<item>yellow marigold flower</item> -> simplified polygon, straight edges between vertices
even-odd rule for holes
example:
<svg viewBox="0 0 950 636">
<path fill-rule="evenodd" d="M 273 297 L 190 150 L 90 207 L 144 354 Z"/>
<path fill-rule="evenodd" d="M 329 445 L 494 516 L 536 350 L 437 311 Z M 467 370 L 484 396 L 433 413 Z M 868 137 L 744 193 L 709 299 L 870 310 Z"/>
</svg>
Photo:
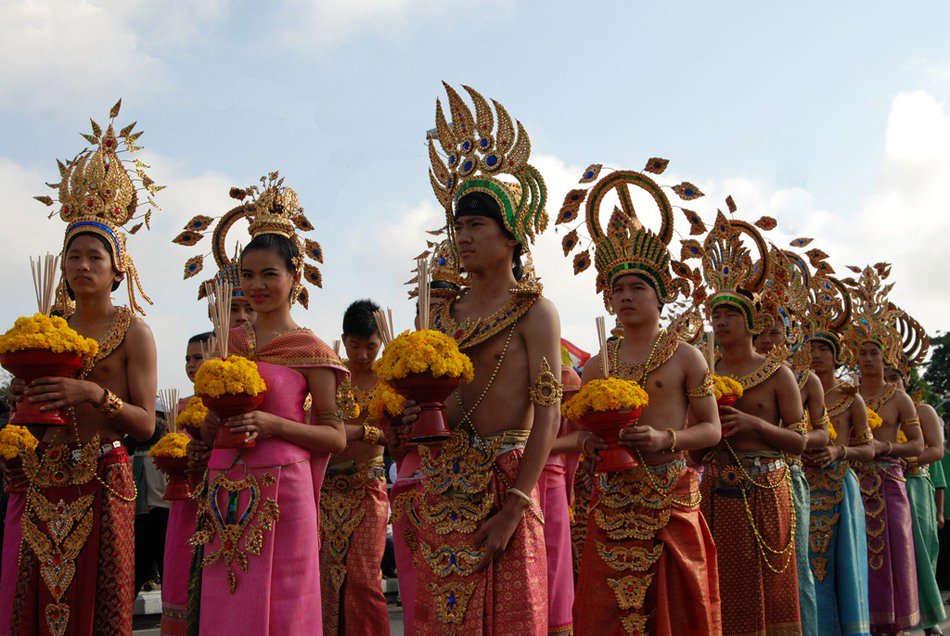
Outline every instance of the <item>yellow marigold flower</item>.
<svg viewBox="0 0 950 636">
<path fill-rule="evenodd" d="M 7 460 L 11 460 L 18 456 L 21 448 L 32 451 L 38 445 L 38 441 L 25 426 L 8 425 L 0 430 L 0 459 Z"/>
<path fill-rule="evenodd" d="M 179 428 L 189 426 L 196 429 L 201 427 L 208 411 L 200 397 L 196 395 L 191 398 L 183 411 L 178 416 L 176 420 L 176 426 Z"/>
<path fill-rule="evenodd" d="M 59 353 L 75 353 L 84 358 L 93 358 L 98 350 L 97 341 L 82 336 L 72 329 L 63 318 L 56 316 L 51 317 L 38 313 L 31 317 L 22 316 L 16 320 L 14 326 L 0 337 L 0 353 L 5 353 L 33 349 L 41 349 Z"/>
<path fill-rule="evenodd" d="M 734 395 L 738 398 L 741 398 L 743 394 L 743 388 L 741 384 L 732 378 L 725 376 L 713 375 L 713 381 L 716 400 L 720 399 L 725 395 Z"/>
<path fill-rule="evenodd" d="M 394 390 L 389 384 L 383 382 L 379 382 L 374 390 L 373 397 L 368 406 L 369 417 L 374 420 L 378 420 L 382 419 L 385 413 L 392 417 L 400 415 L 404 409 L 405 398 Z"/>
<path fill-rule="evenodd" d="M 567 419 L 575 421 L 590 411 L 613 411 L 626 410 L 646 406 L 649 401 L 649 395 L 636 382 L 614 378 L 593 380 L 583 385 L 579 392 L 575 395 L 562 406 L 562 413 Z"/>
<path fill-rule="evenodd" d="M 167 433 L 159 439 L 157 443 L 151 447 L 147 454 L 151 457 L 163 457 L 178 458 L 185 457 L 187 453 L 186 448 L 190 440 L 187 435 L 180 433 Z"/>
<path fill-rule="evenodd" d="M 883 420 L 873 409 L 867 408 L 869 428 L 873 430 L 879 427 L 883 424 Z"/>
<path fill-rule="evenodd" d="M 903 430 L 899 430 L 898 433 L 897 442 L 898 444 L 907 442 L 908 440 L 907 436 L 906 435 Z"/>
<path fill-rule="evenodd" d="M 264 392 L 267 388 L 255 362 L 241 356 L 232 356 L 224 360 L 217 358 L 205 361 L 198 369 L 195 379 L 195 389 L 198 394 L 217 398 L 227 394 L 246 394 L 254 396 Z"/>
<path fill-rule="evenodd" d="M 838 436 L 835 428 L 832 422 L 829 419 L 828 428 L 829 438 L 831 442 L 835 442 Z"/>
<path fill-rule="evenodd" d="M 416 373 L 430 373 L 436 377 L 460 377 L 463 382 L 471 382 L 473 378 L 473 368 L 470 358 L 459 351 L 456 341 L 436 330 L 421 330 L 413 332 L 405 331 L 388 344 L 379 360 L 375 362 L 373 368 L 384 382 L 400 379 Z"/>
</svg>

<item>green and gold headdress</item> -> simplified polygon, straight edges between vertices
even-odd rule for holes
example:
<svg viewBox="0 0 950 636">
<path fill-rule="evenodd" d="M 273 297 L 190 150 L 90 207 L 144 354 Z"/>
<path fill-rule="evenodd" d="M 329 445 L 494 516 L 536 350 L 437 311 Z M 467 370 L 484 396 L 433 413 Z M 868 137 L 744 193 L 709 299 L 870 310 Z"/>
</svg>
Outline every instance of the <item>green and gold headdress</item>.
<svg viewBox="0 0 950 636">
<path fill-rule="evenodd" d="M 602 165 L 591 165 L 583 174 L 580 184 L 593 184 L 589 189 L 577 188 L 568 193 L 555 224 L 573 221 L 581 205 L 586 199 L 585 220 L 591 246 L 573 256 L 575 275 L 585 270 L 591 265 L 590 251 L 593 250 L 593 262 L 597 271 L 596 292 L 602 293 L 607 310 L 613 313 L 610 301 L 612 285 L 617 278 L 631 274 L 641 275 L 651 282 L 661 303 L 670 303 L 689 295 L 691 272 L 684 264 L 672 261 L 668 246 L 673 236 L 673 207 L 663 188 L 644 172 L 661 174 L 668 164 L 668 160 L 652 158 L 643 172 L 628 170 L 611 171 L 594 183 L 602 170 Z M 645 228 L 634 207 L 631 188 L 637 188 L 650 195 L 660 214 L 660 227 L 658 233 Z M 576 250 L 582 241 L 576 227 L 563 237 L 562 246 L 565 256 Z M 687 200 L 699 198 L 702 194 L 693 184 L 685 183 L 672 188 L 682 198 Z M 610 197 L 615 197 L 617 201 L 606 227 L 602 225 L 601 210 Z"/>
<path fill-rule="evenodd" d="M 134 312 L 145 314 L 136 297 L 136 289 L 146 302 L 152 303 L 143 290 L 132 259 L 126 248 L 126 235 L 121 229 L 133 220 L 143 219 L 128 230 L 133 235 L 144 225 L 148 228 L 153 210 L 161 210 L 152 197 L 165 187 L 155 184 L 144 171 L 150 167 L 140 160 L 131 157 L 143 148 L 135 144 L 143 132 L 134 132 L 135 121 L 116 132 L 113 123 L 119 113 L 121 105 L 121 99 L 110 110 L 109 123 L 105 130 L 95 120 L 90 120 L 92 133 L 81 135 L 91 145 L 65 164 L 57 159 L 61 180 L 58 184 L 46 184 L 59 193 L 56 200 L 49 196 L 36 196 L 37 200 L 51 207 L 58 201 L 60 218 L 68 223 L 63 244 L 64 250 L 72 238 L 79 234 L 92 233 L 104 238 L 111 247 L 114 268 L 125 275 L 129 299 L 129 307 Z M 150 206 L 144 214 L 136 215 L 141 202 L 140 193 Z M 118 152 L 127 152 L 130 158 L 123 161 L 118 157 Z"/>
<path fill-rule="evenodd" d="M 446 211 L 449 236 L 453 239 L 454 205 L 462 195 L 474 192 L 484 193 L 498 204 L 505 227 L 527 251 L 536 234 L 543 232 L 549 223 L 545 210 L 546 188 L 540 173 L 529 164 L 530 140 L 521 123 L 513 120 L 502 105 L 492 99 L 493 108 L 483 96 L 468 86 L 463 86 L 474 103 L 475 115 L 452 87 L 444 83 L 451 114 L 451 125 L 445 118 L 441 102 L 437 100 L 435 137 L 445 154 L 445 160 L 437 151 L 433 135 L 429 135 L 430 181 L 437 198 Z M 501 176 L 508 176 L 511 180 L 502 180 Z"/>
<path fill-rule="evenodd" d="M 901 350 L 901 340 L 897 328 L 897 318 L 898 312 L 888 300 L 888 295 L 894 284 L 884 284 L 890 273 L 890 263 L 877 263 L 873 267 L 867 266 L 862 270 L 856 267 L 851 267 L 852 271 L 861 272 L 858 279 L 849 278 L 842 281 L 850 287 L 854 309 L 854 316 L 844 336 L 845 343 L 855 360 L 861 346 L 867 342 L 873 342 L 882 348 L 885 364 L 896 367 L 899 363 Z"/>
<path fill-rule="evenodd" d="M 753 334 L 760 334 L 771 322 L 768 312 L 760 306 L 760 294 L 771 274 L 772 263 L 768 256 L 768 247 L 760 232 L 752 224 L 736 219 L 729 219 L 719 210 L 714 226 L 707 235 L 700 250 L 703 276 L 712 293 L 706 300 L 707 309 L 711 313 L 719 306 L 728 305 L 738 308 L 744 315 L 747 329 Z M 741 238 L 743 234 L 749 238 L 759 253 L 754 261 L 750 250 L 743 245 Z M 687 247 L 688 240 L 684 245 L 684 252 Z"/>
<path fill-rule="evenodd" d="M 839 279 L 827 274 L 819 274 L 812 277 L 809 284 L 809 301 L 806 340 L 823 342 L 831 348 L 836 366 L 851 364 L 850 350 L 844 345 L 842 335 L 850 323 L 852 312 L 852 304 L 850 292 Z"/>
<path fill-rule="evenodd" d="M 890 307 L 896 311 L 896 328 L 901 344 L 897 369 L 903 376 L 906 383 L 909 379 L 912 369 L 920 365 L 925 359 L 930 347 L 930 339 L 925 329 L 914 317 L 892 303 Z"/>
</svg>

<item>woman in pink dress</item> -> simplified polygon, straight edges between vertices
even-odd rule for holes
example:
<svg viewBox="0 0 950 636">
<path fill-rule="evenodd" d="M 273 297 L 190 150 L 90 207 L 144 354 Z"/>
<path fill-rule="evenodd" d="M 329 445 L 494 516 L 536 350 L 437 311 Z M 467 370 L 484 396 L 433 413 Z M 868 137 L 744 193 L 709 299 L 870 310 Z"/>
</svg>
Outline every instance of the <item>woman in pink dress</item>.
<svg viewBox="0 0 950 636">
<path fill-rule="evenodd" d="M 256 411 L 220 423 L 257 444 L 250 448 L 213 450 L 209 461 L 208 480 L 199 508 L 198 528 L 192 542 L 204 546 L 200 609 L 201 635 L 266 634 L 322 634 L 319 552 L 319 494 L 329 456 L 343 451 L 346 439 L 336 404 L 337 385 L 349 372 L 332 350 L 309 330 L 298 326 L 290 317 L 290 305 L 300 292 L 301 256 L 294 230 L 272 217 L 264 224 L 260 215 L 251 224 L 252 240 L 242 252 L 240 267 L 243 293 L 257 313 L 256 325 L 245 324 L 230 331 L 229 352 L 256 361 L 267 388 L 263 402 Z M 212 439 L 218 423 L 209 415 L 202 434 L 206 440 Z M 268 200 L 261 194 L 260 205 L 278 206 L 284 195 L 282 190 Z M 308 395 L 313 400 L 309 416 L 305 413 Z"/>
</svg>

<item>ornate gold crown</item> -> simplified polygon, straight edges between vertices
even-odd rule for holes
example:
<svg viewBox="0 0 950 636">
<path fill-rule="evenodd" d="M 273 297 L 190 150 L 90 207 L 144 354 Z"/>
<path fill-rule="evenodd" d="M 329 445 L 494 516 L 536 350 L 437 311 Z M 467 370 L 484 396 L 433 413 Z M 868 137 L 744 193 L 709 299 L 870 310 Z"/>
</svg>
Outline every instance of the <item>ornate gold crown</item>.
<svg viewBox="0 0 950 636">
<path fill-rule="evenodd" d="M 761 306 L 775 318 L 785 324 L 786 343 L 790 350 L 799 350 L 804 343 L 807 312 L 811 274 L 808 264 L 800 255 L 790 250 L 779 249 L 773 246 L 768 254 L 771 264 L 771 275 L 763 287 Z"/>
<path fill-rule="evenodd" d="M 105 130 L 90 118 L 92 134 L 81 134 L 92 146 L 83 150 L 67 163 L 57 160 L 61 179 L 59 183 L 46 185 L 58 191 L 57 200 L 47 196 L 33 197 L 48 206 L 52 206 L 58 201 L 60 218 L 68 224 L 64 239 L 63 250 L 75 235 L 85 233 L 93 233 L 105 239 L 111 247 L 114 269 L 126 275 L 130 309 L 134 312 L 145 314 L 136 299 L 135 289 L 151 305 L 151 301 L 143 290 L 132 259 L 126 248 L 126 234 L 118 230 L 134 219 L 141 218 L 128 232 L 134 234 L 144 225 L 148 228 L 153 210 L 161 210 L 151 196 L 165 188 L 156 184 L 144 171 L 150 166 L 136 158 L 124 162 L 117 156 L 121 145 L 132 156 L 143 148 L 135 144 L 143 132 L 134 132 L 135 122 L 115 133 L 114 122 L 120 111 L 121 99 L 109 111 L 109 124 Z M 150 207 L 143 215 L 136 216 L 142 192 Z"/>
<path fill-rule="evenodd" d="M 475 116 L 453 87 L 443 82 L 448 98 L 452 121 L 448 124 L 438 99 L 436 109 L 436 137 L 446 156 L 445 161 L 437 152 L 433 137 L 429 135 L 430 180 L 434 193 L 446 211 L 448 232 L 454 248 L 454 203 L 466 193 L 481 192 L 489 196 L 498 204 L 505 227 L 527 251 L 530 242 L 547 227 L 548 219 L 545 209 L 546 187 L 539 172 L 527 163 L 530 153 L 530 140 L 521 123 L 512 119 L 504 107 L 493 99 L 494 111 L 483 96 L 468 86 L 463 86 L 475 105 Z M 498 179 L 506 174 L 516 182 Z"/>
<path fill-rule="evenodd" d="M 244 188 L 231 188 L 229 196 L 243 202 L 220 218 L 212 231 L 208 231 L 214 219 L 203 215 L 196 216 L 187 222 L 183 230 L 172 242 L 188 246 L 197 244 L 208 233 L 213 235 L 212 253 L 219 270 L 215 277 L 228 277 L 235 286 L 235 296 L 240 288 L 237 256 L 232 258 L 227 255 L 226 241 L 227 233 L 238 219 L 245 218 L 249 221 L 249 232 L 253 238 L 262 234 L 278 234 L 296 242 L 301 255 L 294 264 L 306 281 L 318 287 L 322 287 L 322 275 L 318 267 L 310 263 L 304 263 L 303 256 L 322 265 L 323 253 L 320 244 L 313 240 L 300 238 L 298 231 L 309 231 L 314 229 L 301 207 L 296 193 L 291 188 L 283 186 L 284 180 L 277 171 L 260 178 L 261 185 Z M 190 278 L 202 270 L 204 254 L 189 258 L 185 265 L 184 279 Z M 309 305 L 309 291 L 301 285 L 294 290 L 294 300 L 300 302 L 306 309 Z M 199 291 L 199 299 L 204 296 L 203 284 Z"/>
<path fill-rule="evenodd" d="M 567 223 L 575 219 L 581 204 L 586 200 L 585 219 L 594 254 L 593 261 L 597 270 L 596 291 L 602 293 L 607 310 L 613 313 L 610 300 L 612 284 L 619 277 L 631 274 L 642 275 L 652 283 L 658 298 L 664 304 L 674 302 L 680 295 L 689 296 L 691 272 L 684 264 L 672 261 L 668 247 L 673 235 L 673 208 L 665 192 L 653 179 L 642 172 L 621 170 L 608 173 L 588 189 L 580 188 L 569 191 L 555 224 Z M 656 204 L 661 218 L 661 226 L 658 234 L 645 228 L 637 215 L 630 192 L 632 186 L 648 193 Z M 615 193 L 619 201 L 619 207 L 615 206 L 605 229 L 601 222 L 601 209 L 607 196 Z M 580 245 L 580 237 L 576 228 L 562 237 L 562 247 L 566 257 Z M 671 188 L 687 201 L 703 195 L 693 184 L 685 183 Z M 576 254 L 573 259 L 575 275 L 591 266 L 589 248 Z M 583 172 L 580 184 L 594 183 L 603 167 L 596 163 Z M 651 158 L 644 171 L 661 174 L 669 164 L 666 159 Z M 671 271 L 671 264 L 676 269 L 676 277 Z"/>
<path fill-rule="evenodd" d="M 885 364 L 896 367 L 900 361 L 901 342 L 896 323 L 898 312 L 888 300 L 888 294 L 894 283 L 884 284 L 890 273 L 890 263 L 877 263 L 873 267 L 867 266 L 862 270 L 856 267 L 848 267 L 853 271 L 861 273 L 858 279 L 848 278 L 842 281 L 851 288 L 854 311 L 853 319 L 844 335 L 845 342 L 855 360 L 862 344 L 872 342 L 881 347 L 884 355 Z"/>
<path fill-rule="evenodd" d="M 711 313 L 719 306 L 726 305 L 737 307 L 744 315 L 748 330 L 753 334 L 760 334 L 771 322 L 768 311 L 760 306 L 760 293 L 771 274 L 772 262 L 768 255 L 768 248 L 761 234 L 754 225 L 737 219 L 728 219 L 718 210 L 715 224 L 708 233 L 701 248 L 695 240 L 683 241 L 683 260 L 700 256 L 702 261 L 703 278 L 714 293 L 706 299 L 707 310 Z M 750 252 L 741 241 L 742 233 L 750 238 L 758 253 L 758 258 L 754 262 Z M 727 200 L 730 210 L 734 211 L 734 205 L 730 196 Z"/>
<path fill-rule="evenodd" d="M 836 367 L 851 363 L 850 351 L 843 343 L 842 334 L 850 323 L 852 312 L 851 294 L 841 281 L 831 275 L 819 274 L 811 278 L 808 289 L 810 298 L 808 309 L 809 318 L 806 324 L 806 337 L 808 341 L 814 340 L 826 343 L 832 350 Z"/>
<path fill-rule="evenodd" d="M 930 339 L 924 328 L 914 317 L 892 303 L 889 307 L 896 311 L 896 327 L 901 343 L 901 348 L 897 369 L 905 377 L 905 382 L 909 379 L 911 370 L 922 363 L 925 359 L 930 347 Z"/>
<path fill-rule="evenodd" d="M 442 298 L 453 298 L 464 288 L 468 286 L 468 279 L 460 270 L 450 239 L 445 239 L 439 242 L 427 241 L 428 249 L 417 258 L 429 257 L 429 270 L 431 275 L 430 292 L 433 297 Z M 415 298 L 418 294 L 418 274 L 405 284 L 413 286 L 409 292 L 409 298 Z M 414 268 L 412 272 L 418 272 L 418 268 Z M 441 229 L 437 234 L 442 234 Z"/>
</svg>

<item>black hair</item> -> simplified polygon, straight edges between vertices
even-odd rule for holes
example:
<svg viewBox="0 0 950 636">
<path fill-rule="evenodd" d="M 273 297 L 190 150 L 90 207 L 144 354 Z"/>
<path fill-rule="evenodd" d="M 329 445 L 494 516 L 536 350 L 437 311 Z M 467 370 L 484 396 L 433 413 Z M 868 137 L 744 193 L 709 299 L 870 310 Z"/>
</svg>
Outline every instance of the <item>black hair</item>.
<svg viewBox="0 0 950 636">
<path fill-rule="evenodd" d="M 369 299 L 362 299 L 356 301 L 349 305 L 344 314 L 342 327 L 344 336 L 349 336 L 359 338 L 368 338 L 378 333 L 378 328 L 376 324 L 373 312 L 379 309 L 379 306 Z"/>
<path fill-rule="evenodd" d="M 203 333 L 197 334 L 189 338 L 188 342 L 189 346 L 191 344 L 209 342 L 213 337 L 213 332 L 205 332 Z"/>
<path fill-rule="evenodd" d="M 294 273 L 298 270 L 296 264 L 300 256 L 299 248 L 296 242 L 282 235 L 270 233 L 256 235 L 243 249 L 242 255 L 248 251 L 259 250 L 264 250 L 274 252 L 284 261 L 285 265 L 289 272 Z"/>
<path fill-rule="evenodd" d="M 99 241 L 110 256 L 110 262 L 114 270 L 114 266 L 115 255 L 111 243 L 98 233 L 92 232 L 78 232 L 70 237 L 63 251 L 63 258 L 65 259 L 66 254 L 74 240 L 81 236 L 89 236 L 93 237 Z M 63 280 L 68 295 L 71 300 L 75 300 L 75 294 L 64 275 Z M 117 290 L 122 281 L 122 277 L 117 281 L 113 281 L 111 289 L 113 292 Z"/>
<path fill-rule="evenodd" d="M 457 219 L 466 216 L 480 216 L 495 221 L 508 239 L 515 239 L 514 235 L 508 230 L 503 221 L 501 209 L 494 198 L 483 192 L 470 192 L 460 197 L 456 205 L 454 217 Z M 516 281 L 520 281 L 523 275 L 523 265 L 521 259 L 523 247 L 520 241 L 515 248 L 512 259 L 512 271 Z"/>
</svg>

